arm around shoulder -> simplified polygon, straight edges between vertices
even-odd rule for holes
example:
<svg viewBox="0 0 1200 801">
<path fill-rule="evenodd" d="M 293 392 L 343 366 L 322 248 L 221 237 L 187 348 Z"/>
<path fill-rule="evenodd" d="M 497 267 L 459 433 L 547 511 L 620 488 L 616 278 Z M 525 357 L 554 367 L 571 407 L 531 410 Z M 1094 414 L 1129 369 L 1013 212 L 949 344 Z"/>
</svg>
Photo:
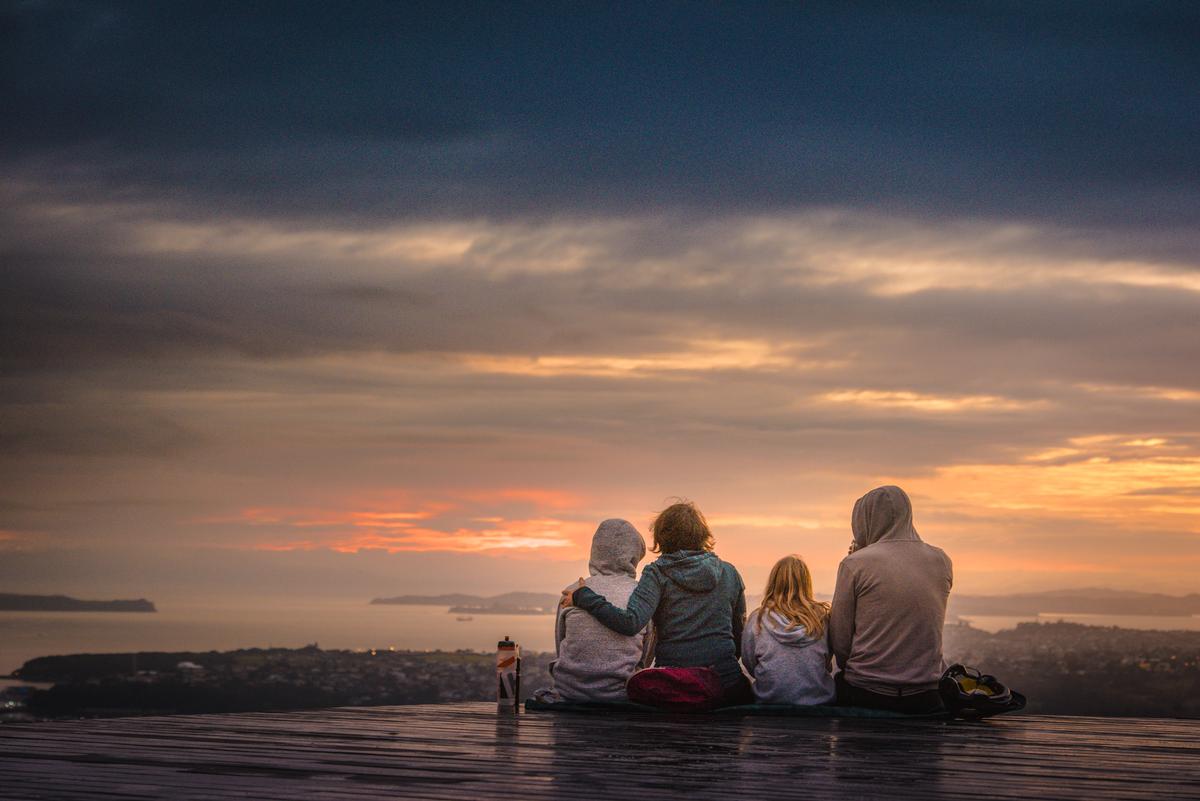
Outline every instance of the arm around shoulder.
<svg viewBox="0 0 1200 801">
<path fill-rule="evenodd" d="M 608 602 L 606 598 L 586 587 L 576 590 L 573 596 L 573 604 L 591 614 L 606 627 L 618 633 L 631 636 L 642 630 L 651 620 L 661 597 L 661 588 L 657 572 L 648 566 L 643 572 L 641 578 L 628 601 L 625 609 L 621 609 Z"/>
</svg>

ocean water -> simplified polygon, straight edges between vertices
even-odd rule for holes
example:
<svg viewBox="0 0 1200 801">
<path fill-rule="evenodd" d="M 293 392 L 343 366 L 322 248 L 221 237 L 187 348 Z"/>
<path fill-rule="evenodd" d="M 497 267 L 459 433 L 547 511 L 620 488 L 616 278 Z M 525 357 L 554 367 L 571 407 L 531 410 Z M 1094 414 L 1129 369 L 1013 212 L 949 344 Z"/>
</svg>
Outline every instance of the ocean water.
<svg viewBox="0 0 1200 801">
<path fill-rule="evenodd" d="M 157 603 L 158 613 L 60 613 L 0 612 L 0 675 L 7 675 L 28 660 L 40 656 L 78 653 L 227 650 L 251 647 L 300 647 L 314 642 L 327 649 L 356 649 L 459 650 L 492 651 L 505 634 L 530 651 L 554 650 L 554 617 L 550 615 L 472 615 L 470 621 L 461 621 L 445 607 L 423 606 L 371 605 L 362 601 L 319 601 L 299 604 L 272 602 L 218 605 Z"/>
<path fill-rule="evenodd" d="M 226 650 L 250 647 L 299 647 L 316 642 L 323 648 L 338 649 L 493 650 L 497 641 L 507 635 L 529 651 L 553 651 L 553 615 L 471 615 L 472 620 L 460 622 L 446 607 L 374 605 L 356 600 L 342 601 L 159 604 L 158 614 L 0 612 L 0 675 L 5 675 L 36 656 L 77 653 Z M 1060 614 L 1044 614 L 1037 617 L 989 616 L 965 616 L 976 627 L 990 632 L 1013 627 L 1019 622 L 1066 620 L 1092 625 L 1168 630 L 1177 629 L 1200 630 L 1200 617 L 1166 617 Z"/>
</svg>

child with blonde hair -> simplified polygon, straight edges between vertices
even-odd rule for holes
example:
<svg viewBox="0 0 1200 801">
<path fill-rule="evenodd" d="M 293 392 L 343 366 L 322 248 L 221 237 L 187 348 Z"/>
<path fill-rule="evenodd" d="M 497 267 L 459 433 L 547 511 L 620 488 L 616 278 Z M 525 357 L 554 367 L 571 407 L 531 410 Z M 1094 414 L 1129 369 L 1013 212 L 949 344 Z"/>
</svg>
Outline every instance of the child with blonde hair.
<svg viewBox="0 0 1200 801">
<path fill-rule="evenodd" d="M 766 704 L 814 705 L 834 702 L 836 693 L 827 638 L 827 625 L 831 604 L 815 600 L 810 571 L 800 556 L 788 555 L 779 560 L 770 572 L 761 606 L 751 614 L 743 631 L 741 654 L 743 664 L 754 680 L 754 693 L 756 702 Z"/>
</svg>

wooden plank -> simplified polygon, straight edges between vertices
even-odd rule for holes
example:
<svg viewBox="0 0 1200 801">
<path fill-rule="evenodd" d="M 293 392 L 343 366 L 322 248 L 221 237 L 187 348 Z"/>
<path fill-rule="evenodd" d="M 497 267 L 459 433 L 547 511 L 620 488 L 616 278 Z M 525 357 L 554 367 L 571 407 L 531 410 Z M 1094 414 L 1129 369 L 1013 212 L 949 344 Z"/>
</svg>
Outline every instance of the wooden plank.
<svg viewBox="0 0 1200 801">
<path fill-rule="evenodd" d="M 489 704 L 451 705 L 79 721 L 0 726 L 0 798 L 169 798 L 442 799 L 449 801 L 506 793 L 529 799 L 651 794 L 664 798 L 785 798 L 802 791 L 813 797 L 956 798 L 966 796 L 1003 799 L 1200 797 L 1200 727 L 1191 722 L 1084 718 L 1016 717 L 975 724 L 868 720 L 709 716 L 646 716 L 600 717 L 545 714 L 501 718 Z"/>
</svg>

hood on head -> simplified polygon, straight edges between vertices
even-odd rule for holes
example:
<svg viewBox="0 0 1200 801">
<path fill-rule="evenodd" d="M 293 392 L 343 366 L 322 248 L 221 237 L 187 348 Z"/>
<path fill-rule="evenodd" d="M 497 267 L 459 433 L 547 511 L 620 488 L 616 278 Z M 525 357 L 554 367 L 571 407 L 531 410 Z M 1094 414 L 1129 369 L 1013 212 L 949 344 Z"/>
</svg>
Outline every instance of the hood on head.
<svg viewBox="0 0 1200 801">
<path fill-rule="evenodd" d="M 855 543 L 860 549 L 880 541 L 911 541 L 920 539 L 914 527 L 911 501 L 905 492 L 897 486 L 888 485 L 873 489 L 856 501 L 852 515 L 852 529 Z"/>
<path fill-rule="evenodd" d="M 805 628 L 801 626 L 790 628 L 791 624 L 784 616 L 772 610 L 760 614 L 762 618 L 762 626 L 781 644 L 801 647 L 814 644 L 817 640 L 810 636 Z"/>
<path fill-rule="evenodd" d="M 646 550 L 644 538 L 631 523 L 622 519 L 607 519 L 600 523 L 593 537 L 589 562 L 589 571 L 591 575 L 624 575 L 635 578 L 637 566 L 644 557 Z"/>
<path fill-rule="evenodd" d="M 714 553 L 706 551 L 683 550 L 662 555 L 656 562 L 661 572 L 673 582 L 684 589 L 695 592 L 709 592 L 717 586 L 721 573 L 721 561 Z"/>
</svg>

